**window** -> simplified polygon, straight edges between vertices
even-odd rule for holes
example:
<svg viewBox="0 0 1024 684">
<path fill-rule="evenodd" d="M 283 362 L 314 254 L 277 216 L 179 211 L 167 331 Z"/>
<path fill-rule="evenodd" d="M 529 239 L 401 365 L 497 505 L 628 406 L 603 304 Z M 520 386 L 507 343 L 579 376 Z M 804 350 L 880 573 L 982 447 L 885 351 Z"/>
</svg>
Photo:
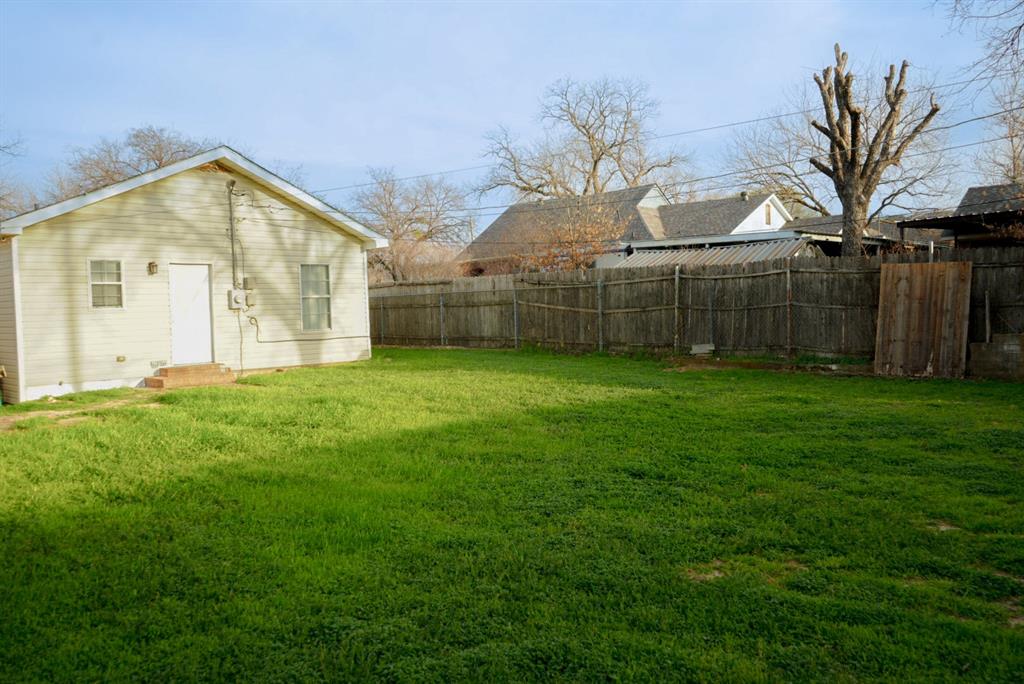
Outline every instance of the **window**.
<svg viewBox="0 0 1024 684">
<path fill-rule="evenodd" d="M 765 225 L 771 225 L 772 221 L 772 215 L 771 208 L 772 208 L 770 203 L 765 203 Z"/>
<path fill-rule="evenodd" d="M 90 275 L 91 304 L 93 308 L 121 308 L 123 304 L 123 294 L 122 265 L 120 261 L 112 260 L 93 260 L 89 261 Z"/>
<path fill-rule="evenodd" d="M 331 326 L 331 310 L 329 265 L 310 265 L 302 264 L 300 268 L 300 281 L 302 324 L 302 329 L 306 331 L 329 330 Z"/>
</svg>

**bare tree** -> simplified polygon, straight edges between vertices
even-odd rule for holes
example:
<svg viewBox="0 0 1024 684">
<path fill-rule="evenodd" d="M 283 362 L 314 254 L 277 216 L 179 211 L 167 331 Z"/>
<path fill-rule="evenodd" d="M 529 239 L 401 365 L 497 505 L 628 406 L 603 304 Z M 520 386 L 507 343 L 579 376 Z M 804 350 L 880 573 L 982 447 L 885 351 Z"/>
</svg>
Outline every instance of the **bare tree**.
<svg viewBox="0 0 1024 684">
<path fill-rule="evenodd" d="M 973 65 L 973 70 L 981 76 L 994 77 L 1006 69 L 1019 70 L 1024 64 L 1024 0 L 944 0 L 948 7 L 951 20 L 961 29 L 970 26 L 974 27 L 985 46 L 985 55 Z"/>
<path fill-rule="evenodd" d="M 795 215 L 830 215 L 838 203 L 835 185 L 831 178 L 821 174 L 808 160 L 828 158 L 830 141 L 812 125 L 814 108 L 811 89 L 801 88 L 790 95 L 784 110 L 767 117 L 763 122 L 735 131 L 726 163 L 734 171 L 740 185 L 760 187 L 775 193 Z M 897 163 L 884 169 L 872 199 L 869 224 L 885 211 L 895 208 L 911 210 L 933 205 L 948 195 L 951 173 L 950 161 L 944 147 L 948 136 L 933 130 L 913 142 L 913 149 Z M 856 84 L 856 100 L 862 107 L 863 128 L 869 135 L 880 130 L 890 113 L 884 80 Z M 894 127 L 894 139 L 902 138 L 931 110 L 931 98 L 926 85 L 908 92 Z M 814 88 L 814 97 L 820 96 L 818 89 Z M 866 146 L 869 136 L 863 136 Z"/>
<path fill-rule="evenodd" d="M 518 143 L 507 129 L 502 128 L 488 135 L 488 155 L 496 161 L 496 165 L 480 188 L 480 193 L 501 188 L 512 189 L 519 199 L 560 197 L 595 194 L 622 187 L 631 187 L 658 180 L 660 174 L 676 169 L 685 161 L 677 151 L 658 152 L 653 149 L 648 125 L 657 112 L 657 102 L 648 96 L 647 85 L 635 80 L 613 80 L 608 78 L 586 83 L 565 79 L 550 85 L 541 103 L 540 118 L 545 127 L 545 135 L 540 141 L 525 145 Z"/>
<path fill-rule="evenodd" d="M 862 240 L 873 198 L 886 172 L 892 168 L 900 168 L 901 161 L 907 151 L 928 127 L 941 109 L 932 96 L 928 110 L 920 116 L 909 115 L 903 110 L 907 100 L 906 77 L 909 65 L 905 60 L 899 70 L 892 64 L 884 80 L 884 116 L 874 124 L 865 115 L 865 103 L 859 100 L 854 88 L 854 75 L 848 71 L 848 56 L 836 43 L 835 50 L 836 67 L 829 66 L 814 76 L 822 101 L 825 123 L 812 118 L 811 126 L 827 140 L 827 155 L 810 158 L 810 164 L 831 180 L 843 210 L 842 254 L 848 256 L 863 254 Z M 906 186 L 914 184 L 918 179 L 907 177 L 897 181 Z"/>
<path fill-rule="evenodd" d="M 0 218 L 4 218 L 18 214 L 31 208 L 33 201 L 33 196 L 23 183 L 19 182 L 8 173 L 7 167 L 14 158 L 22 155 L 23 143 L 21 137 L 12 137 L 0 141 Z"/>
<path fill-rule="evenodd" d="M 182 160 L 214 146 L 213 142 L 189 138 L 176 131 L 161 127 L 145 126 L 129 130 L 122 139 L 114 140 L 103 139 L 89 148 L 77 148 L 71 151 L 69 160 L 50 174 L 48 194 L 52 202 L 89 192 L 93 190 Z"/>
<path fill-rule="evenodd" d="M 993 183 L 1024 183 L 1024 67 L 1012 70 L 994 83 L 991 90 L 994 107 L 1000 114 L 987 120 L 989 132 L 993 135 L 993 140 L 981 149 L 976 159 L 977 168 L 984 178 Z"/>
<path fill-rule="evenodd" d="M 374 183 L 354 196 L 355 214 L 369 226 L 389 240 L 389 247 L 371 251 L 368 257 L 370 266 L 383 272 L 396 283 L 437 273 L 440 263 L 451 263 L 456 253 L 456 246 L 469 242 L 473 238 L 474 219 L 467 206 L 467 192 L 441 178 L 422 178 L 412 183 L 401 183 L 389 169 L 370 169 L 369 174 Z"/>
</svg>

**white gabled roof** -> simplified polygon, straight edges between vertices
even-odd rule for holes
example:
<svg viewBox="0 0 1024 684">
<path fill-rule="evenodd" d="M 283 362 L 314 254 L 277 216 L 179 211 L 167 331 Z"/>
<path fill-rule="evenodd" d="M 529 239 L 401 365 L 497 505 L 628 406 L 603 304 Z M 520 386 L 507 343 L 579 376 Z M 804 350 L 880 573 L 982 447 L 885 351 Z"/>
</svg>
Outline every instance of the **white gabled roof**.
<svg viewBox="0 0 1024 684">
<path fill-rule="evenodd" d="M 27 227 L 62 215 L 188 170 L 216 162 L 262 185 L 273 189 L 325 221 L 360 240 L 365 246 L 372 248 L 387 247 L 388 240 L 352 218 L 258 165 L 227 146 L 221 146 L 186 159 L 87 193 L 0 222 L 0 235 L 18 235 Z"/>
</svg>

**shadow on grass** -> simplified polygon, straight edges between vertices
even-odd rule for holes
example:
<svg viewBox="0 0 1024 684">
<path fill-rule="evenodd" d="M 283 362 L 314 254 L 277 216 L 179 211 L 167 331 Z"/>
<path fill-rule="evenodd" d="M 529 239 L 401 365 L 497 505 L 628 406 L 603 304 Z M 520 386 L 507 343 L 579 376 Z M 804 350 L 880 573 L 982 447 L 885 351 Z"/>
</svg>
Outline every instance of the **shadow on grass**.
<svg viewBox="0 0 1024 684">
<path fill-rule="evenodd" d="M 746 374 L 725 391 L 668 379 L 679 392 L 667 398 L 648 389 L 662 377 L 627 378 L 636 366 L 605 373 L 588 368 L 542 369 L 543 376 L 623 390 L 515 411 L 492 403 L 451 415 L 427 414 L 421 427 L 400 428 L 394 419 L 413 399 L 360 432 L 372 414 L 311 386 L 305 371 L 267 377 L 268 395 L 259 409 L 237 391 L 210 389 L 167 394 L 162 411 L 120 410 L 102 414 L 99 423 L 37 433 L 43 466 L 31 473 L 36 487 L 69 476 L 81 485 L 51 499 L 32 491 L 7 497 L 0 525 L 3 678 L 479 679 L 717 678 L 948 677 L 968 672 L 981 679 L 1011 681 L 1024 670 L 1024 636 L 1005 625 L 1022 593 L 1020 430 L 948 429 L 955 407 L 941 404 L 909 432 L 905 415 L 868 414 L 873 434 L 810 401 L 794 401 L 788 412 L 747 398 L 770 390 L 758 374 Z M 329 373 L 317 381 L 328 387 L 366 366 Z M 439 359 L 432 371 L 466 372 Z M 940 517 L 957 529 L 939 532 L 932 523 Z"/>
</svg>

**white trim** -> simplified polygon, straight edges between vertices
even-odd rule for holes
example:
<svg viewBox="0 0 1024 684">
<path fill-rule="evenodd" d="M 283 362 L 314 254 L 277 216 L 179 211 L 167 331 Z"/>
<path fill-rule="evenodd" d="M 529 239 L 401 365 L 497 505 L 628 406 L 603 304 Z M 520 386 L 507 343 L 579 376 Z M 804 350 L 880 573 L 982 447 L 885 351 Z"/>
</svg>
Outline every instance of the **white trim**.
<svg viewBox="0 0 1024 684">
<path fill-rule="evenodd" d="M 317 198 L 282 179 L 227 146 L 221 146 L 175 163 L 55 204 L 22 214 L 0 223 L 0 234 L 17 235 L 28 227 L 188 170 L 216 162 L 266 187 L 271 188 L 295 202 L 318 217 L 358 239 L 364 244 L 373 248 L 379 248 L 388 246 L 387 239 Z"/>
<path fill-rule="evenodd" d="M 333 295 L 334 289 L 331 282 L 332 275 L 332 271 L 330 263 L 300 263 L 298 268 L 299 276 L 299 330 L 303 333 L 315 333 L 330 332 L 334 330 L 333 299 Z M 328 316 L 329 324 L 327 328 L 313 329 L 305 329 L 304 320 L 303 300 L 308 297 L 321 299 L 326 298 L 328 302 Z M 322 266 L 327 268 L 327 277 L 328 291 L 327 295 L 313 295 L 305 296 L 302 292 L 302 266 Z"/>
<path fill-rule="evenodd" d="M 365 305 L 365 328 L 367 341 L 366 350 L 372 359 L 372 336 L 371 321 L 369 305 L 368 268 L 368 261 L 365 248 L 361 248 L 361 255 L 363 278 L 363 298 Z"/>
<path fill-rule="evenodd" d="M 20 271 L 19 240 L 11 237 L 12 296 L 14 308 L 15 328 L 16 359 L 18 379 L 18 401 L 25 401 L 27 372 L 24 345 L 21 298 Z"/>
<path fill-rule="evenodd" d="M 86 266 L 88 286 L 87 297 L 88 308 L 92 311 L 124 311 L 127 307 L 127 294 L 125 284 L 125 268 L 123 259 L 103 257 L 90 257 L 86 257 Z M 117 262 L 119 266 L 120 281 L 118 283 L 108 282 L 100 282 L 95 284 L 107 285 L 118 284 L 120 288 L 121 297 L 120 295 L 121 304 L 118 306 L 96 306 L 93 301 L 92 287 L 94 283 L 92 277 L 91 263 L 100 261 Z"/>
</svg>

